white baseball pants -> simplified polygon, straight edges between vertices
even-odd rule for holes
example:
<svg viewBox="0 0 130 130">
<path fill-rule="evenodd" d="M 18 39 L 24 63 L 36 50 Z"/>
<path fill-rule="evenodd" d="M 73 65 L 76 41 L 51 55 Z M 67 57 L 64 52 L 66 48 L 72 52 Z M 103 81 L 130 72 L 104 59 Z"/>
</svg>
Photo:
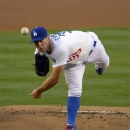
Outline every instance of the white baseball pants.
<svg viewBox="0 0 130 130">
<path fill-rule="evenodd" d="M 84 63 L 78 64 L 66 64 L 65 66 L 64 73 L 66 81 L 67 84 L 69 89 L 68 94 L 68 96 L 79 97 L 81 96 L 82 92 L 82 81 L 85 69 L 86 64 L 89 63 L 94 64 L 99 67 L 101 68 L 105 68 L 109 66 L 109 58 L 105 50 L 104 46 L 103 46 L 95 33 L 90 32 L 90 35 L 92 35 L 94 39 L 95 40 L 97 41 L 96 46 L 92 48 L 92 52 L 88 57 Z"/>
</svg>

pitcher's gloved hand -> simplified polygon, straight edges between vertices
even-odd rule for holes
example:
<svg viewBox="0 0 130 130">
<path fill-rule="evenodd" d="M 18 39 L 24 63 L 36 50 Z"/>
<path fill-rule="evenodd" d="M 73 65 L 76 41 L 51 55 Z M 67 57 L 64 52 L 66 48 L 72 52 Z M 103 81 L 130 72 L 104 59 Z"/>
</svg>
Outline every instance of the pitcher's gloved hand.
<svg viewBox="0 0 130 130">
<path fill-rule="evenodd" d="M 50 63 L 48 58 L 47 57 L 43 55 L 35 54 L 35 64 L 33 64 L 35 67 L 36 74 L 39 76 L 46 76 L 47 75 L 49 71 L 49 67 Z"/>
</svg>

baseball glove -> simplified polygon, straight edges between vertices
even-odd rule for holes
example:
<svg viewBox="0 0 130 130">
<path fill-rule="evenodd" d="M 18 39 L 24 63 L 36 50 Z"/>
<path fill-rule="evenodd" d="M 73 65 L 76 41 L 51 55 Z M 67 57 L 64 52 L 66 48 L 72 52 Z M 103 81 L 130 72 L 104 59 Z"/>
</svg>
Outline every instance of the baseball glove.
<svg viewBox="0 0 130 130">
<path fill-rule="evenodd" d="M 48 58 L 46 56 L 42 55 L 42 56 L 38 54 L 35 54 L 35 64 L 33 64 L 35 67 L 36 74 L 39 76 L 46 76 L 47 75 L 49 71 L 49 67 L 50 63 Z"/>
</svg>

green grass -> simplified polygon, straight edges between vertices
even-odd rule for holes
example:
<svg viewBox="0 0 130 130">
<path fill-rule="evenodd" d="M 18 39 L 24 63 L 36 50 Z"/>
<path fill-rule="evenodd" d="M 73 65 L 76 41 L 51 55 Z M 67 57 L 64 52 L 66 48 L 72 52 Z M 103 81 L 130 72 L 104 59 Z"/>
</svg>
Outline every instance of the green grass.
<svg viewBox="0 0 130 130">
<path fill-rule="evenodd" d="M 28 35 L 25 36 L 20 34 L 19 32 L 1 32 L 0 35 L 0 106 L 17 105 L 66 105 L 67 95 L 68 88 L 67 87 L 64 78 L 64 74 L 62 77 L 60 82 L 53 88 L 46 92 L 42 94 L 42 98 L 37 100 L 29 96 L 29 93 L 35 88 L 41 85 L 45 78 L 39 77 L 35 74 L 34 67 L 30 64 L 35 61 L 33 56 L 35 48 L 34 48 L 33 44 L 30 44 L 30 36 Z M 88 64 L 86 67 L 86 71 L 84 75 L 83 84 L 83 92 L 81 98 L 81 105 L 94 106 L 119 106 L 130 107 L 130 29 L 118 28 L 93 28 L 91 29 L 81 29 L 84 31 L 94 31 L 98 35 L 106 49 L 107 52 L 110 57 L 110 66 L 106 69 L 104 75 L 100 76 L 95 72 L 94 65 Z M 61 30 L 50 30 L 49 33 L 54 33 Z"/>
</svg>

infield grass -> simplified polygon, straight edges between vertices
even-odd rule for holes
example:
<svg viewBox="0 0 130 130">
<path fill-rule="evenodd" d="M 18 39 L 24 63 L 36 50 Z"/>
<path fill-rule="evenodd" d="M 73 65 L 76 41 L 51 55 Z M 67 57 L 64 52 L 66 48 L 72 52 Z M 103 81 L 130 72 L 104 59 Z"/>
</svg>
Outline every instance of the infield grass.
<svg viewBox="0 0 130 130">
<path fill-rule="evenodd" d="M 42 98 L 37 100 L 29 96 L 29 93 L 35 88 L 41 85 L 45 78 L 39 77 L 35 74 L 34 67 L 30 64 L 34 62 L 34 52 L 35 48 L 34 48 L 33 44 L 30 44 L 30 36 L 28 35 L 25 36 L 20 34 L 20 32 L 1 32 L 0 35 L 0 106 L 17 105 L 66 105 L 67 95 L 68 88 L 67 87 L 64 78 L 64 74 L 62 77 L 60 82 L 53 88 L 46 92 L 42 94 Z M 94 28 L 92 29 L 81 29 L 84 31 L 94 31 L 99 37 L 104 45 L 107 52 L 110 57 L 110 65 L 106 70 L 105 68 L 105 72 L 101 77 L 95 72 L 94 65 L 89 64 L 86 66 L 86 70 L 84 75 L 83 84 L 83 92 L 81 98 L 81 105 L 94 106 L 119 106 L 130 107 L 130 29 L 116 28 Z M 57 32 L 57 30 L 50 30 L 49 33 L 53 33 Z M 51 74 L 49 73 L 47 77 Z"/>
</svg>

